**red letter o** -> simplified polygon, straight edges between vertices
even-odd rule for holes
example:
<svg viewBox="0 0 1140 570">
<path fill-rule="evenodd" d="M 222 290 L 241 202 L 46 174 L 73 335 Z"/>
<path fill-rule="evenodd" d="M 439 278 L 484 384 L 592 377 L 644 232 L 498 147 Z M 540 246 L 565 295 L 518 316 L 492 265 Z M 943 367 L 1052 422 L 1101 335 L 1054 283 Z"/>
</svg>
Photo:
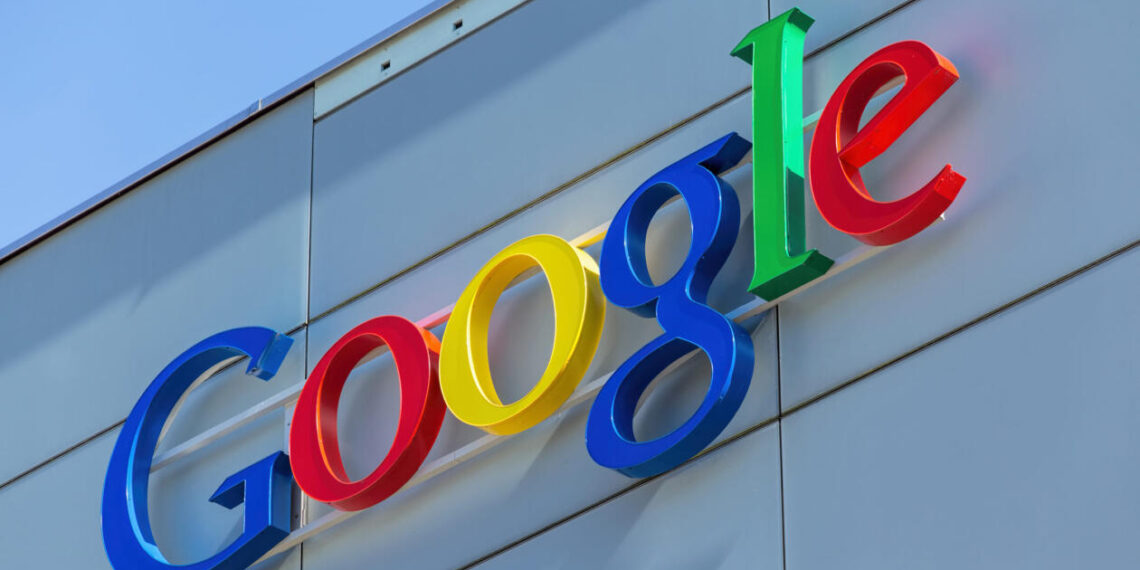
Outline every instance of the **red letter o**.
<svg viewBox="0 0 1140 570">
<path fill-rule="evenodd" d="M 430 332 L 400 316 L 382 316 L 362 323 L 344 335 L 324 354 L 303 387 L 294 414 L 290 432 L 290 460 L 294 476 L 299 486 L 308 496 L 342 510 L 361 510 L 377 504 L 399 490 L 418 470 L 438 436 L 446 408 L 439 388 L 438 375 L 439 340 Z M 398 428 L 392 447 L 378 467 L 360 481 L 350 481 L 344 468 L 337 437 L 337 408 L 344 385 L 350 372 L 365 355 L 384 344 L 388 345 L 394 359 L 400 382 L 400 408 Z"/>
</svg>

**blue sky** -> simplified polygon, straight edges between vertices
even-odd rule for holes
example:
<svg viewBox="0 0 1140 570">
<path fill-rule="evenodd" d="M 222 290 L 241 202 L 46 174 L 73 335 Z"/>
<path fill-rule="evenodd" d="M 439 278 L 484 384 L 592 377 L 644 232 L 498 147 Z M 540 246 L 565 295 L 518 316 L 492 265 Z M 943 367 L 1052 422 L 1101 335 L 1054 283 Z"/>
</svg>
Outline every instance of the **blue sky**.
<svg viewBox="0 0 1140 570">
<path fill-rule="evenodd" d="M 6 245 L 248 106 L 427 4 L 428 0 L 325 0 L 318 2 L 248 0 L 244 1 L 201 0 L 176 2 L 153 0 L 45 2 L 33 0 L 3 0 L 0 4 L 0 67 L 5 71 L 0 97 L 3 135 L 0 139 L 0 247 Z"/>
</svg>

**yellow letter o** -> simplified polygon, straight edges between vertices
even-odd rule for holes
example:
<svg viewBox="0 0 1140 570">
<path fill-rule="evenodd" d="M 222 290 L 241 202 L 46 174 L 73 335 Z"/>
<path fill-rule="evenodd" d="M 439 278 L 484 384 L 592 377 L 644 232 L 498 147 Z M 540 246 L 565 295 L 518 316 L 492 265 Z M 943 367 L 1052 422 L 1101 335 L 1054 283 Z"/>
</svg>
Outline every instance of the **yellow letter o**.
<svg viewBox="0 0 1140 570">
<path fill-rule="evenodd" d="M 600 287 L 597 263 L 587 253 L 555 235 L 533 235 L 504 248 L 485 264 L 463 291 L 445 328 L 440 355 L 440 384 L 447 406 L 459 420 L 494 434 L 504 435 L 518 433 L 536 425 L 558 410 L 574 391 L 584 375 L 597 349 L 604 323 L 605 299 Z M 491 377 L 488 353 L 488 336 L 490 317 L 499 296 L 516 277 L 536 264 L 546 274 L 551 293 L 555 318 L 554 340 L 548 364 L 534 388 L 518 401 L 504 405 L 498 397 Z"/>
</svg>

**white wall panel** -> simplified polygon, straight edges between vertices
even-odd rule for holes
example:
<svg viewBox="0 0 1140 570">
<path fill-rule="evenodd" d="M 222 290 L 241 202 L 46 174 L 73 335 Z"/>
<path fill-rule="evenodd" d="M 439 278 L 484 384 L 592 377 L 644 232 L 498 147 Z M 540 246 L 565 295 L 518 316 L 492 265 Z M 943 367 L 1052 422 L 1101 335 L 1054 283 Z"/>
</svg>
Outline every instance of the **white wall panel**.
<svg viewBox="0 0 1140 570">
<path fill-rule="evenodd" d="M 680 469 L 607 502 L 476 566 L 480 569 L 521 569 L 546 570 L 588 568 L 596 570 L 671 569 L 733 570 L 747 568 L 759 570 L 783 568 L 778 427 L 773 424 L 717 450 Z"/>
<path fill-rule="evenodd" d="M 1133 251 L 958 334 L 790 415 L 783 421 L 787 568 L 793 570 L 918 568 L 929 569 L 1007 569 L 1134 568 L 1140 565 L 1140 490 L 1135 483 L 1140 477 L 1140 386 L 1135 356 L 1140 340 L 1140 303 L 1132 291 L 1140 275 L 1140 251 Z"/>
<path fill-rule="evenodd" d="M 103 548 L 100 515 L 102 491 L 107 464 L 119 430 L 113 430 L 76 449 L 30 475 L 0 490 L 0 510 L 8 515 L 0 522 L 0 564 L 5 568 L 85 569 L 111 568 Z M 194 553 L 210 553 L 211 548 L 225 544 L 239 533 L 243 508 L 230 511 L 208 502 L 208 498 L 226 476 L 248 465 L 248 456 L 255 460 L 274 451 L 275 433 L 282 420 L 276 418 L 277 427 L 268 420 L 260 432 L 251 430 L 198 456 L 199 462 L 187 468 L 152 477 L 151 508 L 152 524 L 164 554 L 181 563 L 192 562 Z M 300 570 L 300 553 L 296 550 L 253 567 L 257 570 Z"/>
<path fill-rule="evenodd" d="M 0 523 L 0 558 L 5 568 L 111 568 L 104 553 L 101 535 L 100 514 L 103 476 L 119 430 L 115 430 L 98 438 L 39 470 L 32 476 L 26 477 L 0 490 L 0 511 L 7 514 Z"/>
<path fill-rule="evenodd" d="M 748 0 L 726 0 L 715 5 L 679 0 L 616 2 L 597 0 L 570 2 L 536 0 L 325 118 L 316 125 L 314 189 L 312 313 L 319 314 L 637 144 L 748 85 L 751 72 L 746 64 L 728 54 L 744 34 L 767 19 L 767 3 Z"/>
<path fill-rule="evenodd" d="M 907 0 L 863 0 L 855 2 L 839 0 L 771 0 L 772 17 L 777 16 L 796 6 L 816 20 L 808 32 L 805 42 L 805 52 L 811 52 L 831 42 L 899 6 L 907 4 Z"/>
<path fill-rule="evenodd" d="M 805 109 L 819 109 L 846 73 L 877 48 L 905 39 L 923 40 L 955 63 L 962 77 L 898 143 L 864 171 L 868 186 L 882 199 L 914 191 L 948 162 L 969 179 L 944 222 L 849 272 L 782 305 L 781 353 L 784 406 L 796 405 L 1140 237 L 1134 212 L 1140 207 L 1140 196 L 1130 184 L 1137 116 L 1116 111 L 1130 106 L 1137 76 L 1123 73 L 1123 54 L 1136 52 L 1140 42 L 1129 26 L 1140 16 L 1136 3 L 1108 2 L 1093 10 L 1043 9 L 1035 2 L 938 2 L 923 0 L 910 5 L 808 61 L 806 68 Z M 841 255 L 848 246 L 812 210 L 809 239 L 828 255 Z M 1100 88 L 1092 78 L 1110 78 L 1112 88 Z M 1097 56 L 1080 47 L 1096 45 Z"/>
<path fill-rule="evenodd" d="M 168 361 L 203 337 L 235 326 L 260 325 L 287 330 L 303 322 L 305 313 L 312 98 L 307 93 L 225 138 L 39 245 L 0 266 L 0 298 L 4 299 L 0 338 L 5 353 L 0 360 L 0 381 L 7 393 L 0 405 L 0 430 L 25 436 L 4 439 L 0 482 L 11 477 L 124 418 L 142 390 Z"/>
</svg>

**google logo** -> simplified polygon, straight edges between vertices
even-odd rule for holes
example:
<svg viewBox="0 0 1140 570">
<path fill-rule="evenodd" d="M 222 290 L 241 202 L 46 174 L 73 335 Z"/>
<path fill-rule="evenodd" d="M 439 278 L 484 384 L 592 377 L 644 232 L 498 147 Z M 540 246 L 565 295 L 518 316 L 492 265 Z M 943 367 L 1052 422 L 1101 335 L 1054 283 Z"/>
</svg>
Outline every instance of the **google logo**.
<svg viewBox="0 0 1140 570">
<path fill-rule="evenodd" d="M 753 153 L 754 269 L 750 292 L 772 301 L 824 275 L 834 262 L 816 250 L 804 250 L 803 198 L 805 174 L 802 138 L 802 52 L 811 18 L 795 8 L 751 31 L 731 53 L 753 67 L 753 142 L 729 133 L 657 172 L 631 193 L 608 225 L 597 261 L 577 244 L 553 235 L 528 236 L 497 253 L 475 274 L 451 310 L 442 340 L 429 331 L 429 323 L 392 315 L 374 317 L 344 334 L 319 360 L 300 392 L 290 430 L 288 455 L 277 451 L 226 479 L 210 500 L 228 508 L 245 505 L 243 532 L 235 541 L 209 558 L 180 569 L 247 568 L 290 534 L 291 490 L 294 481 L 307 496 L 347 512 L 374 506 L 402 488 L 424 464 L 448 410 L 459 420 L 497 435 L 516 434 L 535 426 L 562 408 L 581 382 L 599 346 L 607 302 L 658 322 L 664 332 L 628 357 L 608 378 L 590 406 L 584 445 L 596 463 L 636 478 L 662 474 L 703 451 L 725 428 L 747 395 L 755 355 L 750 337 L 739 324 L 707 305 L 708 290 L 735 244 L 742 213 L 735 192 L 719 175 Z M 954 200 L 966 180 L 948 165 L 925 185 L 899 201 L 881 202 L 872 198 L 858 170 L 882 153 L 959 78 L 951 62 L 921 42 L 905 41 L 884 47 L 859 64 L 840 84 L 823 109 L 811 143 L 808 164 L 814 202 L 829 224 L 869 245 L 889 245 L 908 239 L 933 223 Z M 188 348 L 157 375 L 130 412 L 113 450 L 105 481 L 102 508 L 104 545 L 116 568 L 173 569 L 156 546 L 147 511 L 148 479 L 160 434 L 181 398 L 199 380 L 238 357 L 249 357 L 248 373 L 265 380 L 274 377 L 293 340 L 266 327 L 245 327 L 217 333 Z M 497 394 L 488 359 L 488 328 L 496 300 L 513 281 L 536 268 L 547 276 L 553 301 L 554 339 L 547 366 L 526 396 L 504 404 Z M 353 481 L 346 473 L 338 441 L 336 412 L 348 374 L 365 356 L 383 346 L 392 353 L 400 387 L 400 412 L 396 436 L 384 460 L 364 478 Z M 653 379 L 673 363 L 696 350 L 704 351 L 712 367 L 709 388 L 698 409 L 679 427 L 657 439 L 638 441 L 632 425 L 637 403 Z M 645 245 L 650 220 L 663 205 L 678 197 L 688 206 L 692 240 L 683 264 L 670 279 L 654 285 L 647 269 Z M 860 122 L 873 96 L 901 84 L 887 104 L 862 127 Z"/>
</svg>

